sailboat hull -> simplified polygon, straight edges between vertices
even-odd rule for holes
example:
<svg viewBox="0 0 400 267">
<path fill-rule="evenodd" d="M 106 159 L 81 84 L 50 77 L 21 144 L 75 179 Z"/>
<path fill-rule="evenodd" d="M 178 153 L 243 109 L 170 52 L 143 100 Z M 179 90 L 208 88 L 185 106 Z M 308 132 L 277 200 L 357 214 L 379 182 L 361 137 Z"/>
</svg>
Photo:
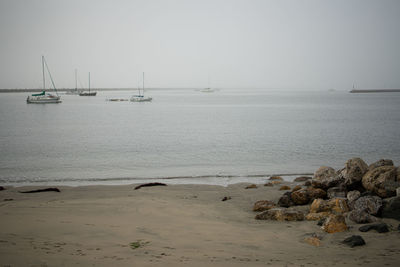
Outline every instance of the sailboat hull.
<svg viewBox="0 0 400 267">
<path fill-rule="evenodd" d="M 27 103 L 38 104 L 59 103 L 63 102 L 61 101 L 59 96 L 45 95 L 43 96 L 28 96 L 27 99 Z"/>
<path fill-rule="evenodd" d="M 97 92 L 81 92 L 83 93 L 79 93 L 79 96 L 96 96 Z"/>
<path fill-rule="evenodd" d="M 133 102 L 151 102 L 152 100 L 152 98 L 150 97 L 136 96 L 132 96 L 134 97 L 131 97 L 130 101 Z"/>
</svg>

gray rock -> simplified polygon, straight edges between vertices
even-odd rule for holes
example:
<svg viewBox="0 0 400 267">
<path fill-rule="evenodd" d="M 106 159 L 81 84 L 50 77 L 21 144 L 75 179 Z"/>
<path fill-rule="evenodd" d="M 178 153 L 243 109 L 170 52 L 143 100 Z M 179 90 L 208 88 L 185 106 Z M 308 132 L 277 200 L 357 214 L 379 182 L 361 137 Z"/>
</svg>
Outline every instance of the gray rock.
<svg viewBox="0 0 400 267">
<path fill-rule="evenodd" d="M 349 237 L 342 241 L 342 243 L 347 245 L 351 247 L 357 246 L 361 246 L 366 244 L 364 240 L 361 236 L 357 235 L 352 235 L 354 236 Z"/>
<path fill-rule="evenodd" d="M 399 220 L 400 220 L 400 197 L 393 197 L 393 198 L 386 200 L 385 201 L 384 206 L 382 212 L 382 217 L 389 218 L 393 218 Z"/>
<path fill-rule="evenodd" d="M 351 188 L 355 186 L 358 183 L 360 183 L 364 175 L 368 170 L 368 166 L 362 159 L 358 158 L 351 158 L 353 159 L 349 159 L 345 164 L 345 168 L 342 172 L 346 186 Z"/>
<path fill-rule="evenodd" d="M 347 198 L 349 202 L 353 202 L 357 200 L 360 197 L 361 193 L 359 191 L 355 190 L 353 191 L 351 191 L 347 193 Z"/>
<path fill-rule="evenodd" d="M 389 231 L 388 225 L 385 223 L 376 223 L 378 224 L 373 224 L 361 226 L 359 229 L 359 231 L 363 232 L 367 232 L 371 230 L 375 230 L 379 233 L 384 233 Z"/>
<path fill-rule="evenodd" d="M 379 196 L 384 198 L 394 196 L 396 193 L 396 187 L 400 187 L 400 183 L 396 180 L 397 173 L 396 175 L 397 169 L 393 166 L 382 166 L 373 169 L 369 171 L 363 176 L 362 180 L 362 184 L 364 188 L 368 190 L 373 192 Z"/>
<path fill-rule="evenodd" d="M 312 181 L 312 186 L 316 188 L 329 189 L 327 188 L 333 187 L 337 185 L 343 181 L 343 177 L 340 175 L 338 175 L 334 169 L 330 167 L 322 166 L 324 167 L 321 167 L 315 172 L 314 177 Z"/>
<path fill-rule="evenodd" d="M 379 215 L 380 212 L 383 206 L 383 203 L 381 198 L 377 196 L 364 196 L 359 198 L 350 206 L 353 206 L 353 210 L 348 214 L 348 218 L 353 221 L 357 223 L 367 223 L 376 222 L 377 218 L 372 215 Z"/>
<path fill-rule="evenodd" d="M 381 159 L 369 165 L 368 169 L 370 170 L 374 169 L 378 167 L 385 166 L 392 166 L 394 165 L 392 160 L 388 159 Z"/>
</svg>

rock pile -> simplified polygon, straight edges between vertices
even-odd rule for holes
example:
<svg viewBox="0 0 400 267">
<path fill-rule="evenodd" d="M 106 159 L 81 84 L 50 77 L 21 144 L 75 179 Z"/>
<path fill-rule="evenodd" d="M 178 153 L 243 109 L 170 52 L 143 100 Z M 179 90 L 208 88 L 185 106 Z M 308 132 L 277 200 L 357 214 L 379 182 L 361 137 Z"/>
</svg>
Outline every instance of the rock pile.
<svg viewBox="0 0 400 267">
<path fill-rule="evenodd" d="M 337 171 L 331 167 L 323 166 L 318 169 L 311 180 L 307 177 L 300 177 L 294 181 L 305 181 L 304 188 L 297 186 L 291 191 L 285 192 L 278 201 L 277 205 L 270 202 L 256 203 L 260 208 L 254 208 L 254 211 L 263 211 L 263 213 L 257 215 L 255 219 L 264 220 L 268 219 L 277 220 L 322 220 L 322 229 L 329 233 L 341 232 L 347 230 L 346 219 L 358 223 L 375 223 L 382 217 L 392 218 L 400 220 L 400 196 L 395 192 L 400 192 L 400 167 L 395 167 L 392 160 L 382 159 L 369 165 L 359 158 L 352 158 L 347 161 L 343 169 Z M 308 214 L 304 214 L 295 208 L 300 205 L 310 205 Z M 281 180 L 275 177 L 271 180 Z"/>
</svg>

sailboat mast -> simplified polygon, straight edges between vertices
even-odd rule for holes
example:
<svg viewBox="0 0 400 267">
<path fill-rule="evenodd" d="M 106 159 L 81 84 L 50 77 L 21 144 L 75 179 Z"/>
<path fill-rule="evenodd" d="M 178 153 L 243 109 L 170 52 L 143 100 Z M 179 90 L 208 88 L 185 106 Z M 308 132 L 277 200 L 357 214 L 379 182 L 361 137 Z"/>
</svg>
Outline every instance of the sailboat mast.
<svg viewBox="0 0 400 267">
<path fill-rule="evenodd" d="M 47 90 L 45 88 L 45 77 L 44 62 L 44 56 L 42 56 L 42 68 L 43 82 L 43 90 Z"/>
<path fill-rule="evenodd" d="M 75 69 L 75 89 L 77 92 L 77 69 Z"/>
<path fill-rule="evenodd" d="M 144 95 L 144 90 L 145 86 L 144 81 L 144 71 L 143 73 L 143 90 L 142 95 Z"/>
</svg>

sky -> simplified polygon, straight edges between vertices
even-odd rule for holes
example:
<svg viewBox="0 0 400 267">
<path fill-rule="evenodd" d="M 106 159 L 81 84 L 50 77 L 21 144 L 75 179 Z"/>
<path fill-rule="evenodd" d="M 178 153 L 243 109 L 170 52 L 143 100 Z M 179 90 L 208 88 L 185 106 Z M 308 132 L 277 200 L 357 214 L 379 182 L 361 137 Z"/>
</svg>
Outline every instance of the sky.
<svg viewBox="0 0 400 267">
<path fill-rule="evenodd" d="M 75 68 L 78 73 L 78 87 L 85 87 L 88 83 L 88 73 L 91 72 L 91 86 L 95 88 L 136 88 L 144 71 L 146 79 L 146 87 L 161 88 L 201 88 L 205 87 L 226 88 L 294 89 L 341 90 L 351 89 L 354 83 L 356 88 L 400 88 L 400 1 L 394 0 L 172 0 L 0 0 L 0 88 L 40 88 L 42 84 L 41 55 L 45 57 L 57 88 L 75 88 Z"/>
</svg>

